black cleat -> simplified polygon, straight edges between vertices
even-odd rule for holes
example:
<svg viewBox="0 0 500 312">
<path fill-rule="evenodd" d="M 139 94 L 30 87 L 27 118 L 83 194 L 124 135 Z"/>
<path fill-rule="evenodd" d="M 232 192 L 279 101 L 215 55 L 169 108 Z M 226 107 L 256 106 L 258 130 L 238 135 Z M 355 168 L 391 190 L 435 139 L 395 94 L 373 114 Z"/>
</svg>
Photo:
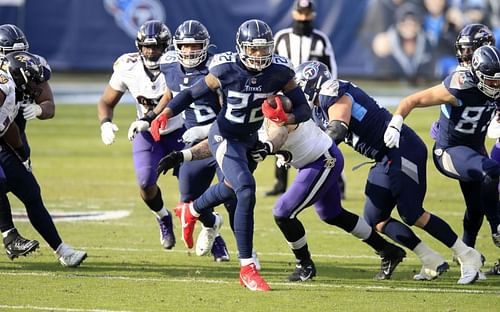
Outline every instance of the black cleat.
<svg viewBox="0 0 500 312">
<path fill-rule="evenodd" d="M 296 267 L 294 272 L 288 276 L 288 280 L 291 282 L 303 282 L 313 278 L 315 275 L 316 277 L 316 271 L 315 266 L 312 260 L 308 259 L 303 261 L 297 260 Z"/>
<path fill-rule="evenodd" d="M 271 190 L 265 193 L 265 196 L 277 196 L 281 194 L 285 193 L 286 189 L 285 187 L 279 186 L 273 186 L 275 187 Z"/>
<path fill-rule="evenodd" d="M 401 248 L 395 245 L 389 243 L 389 244 L 383 251 L 377 252 L 381 257 L 381 268 L 379 272 L 375 275 L 374 279 L 379 280 L 383 280 L 390 279 L 393 272 L 398 265 L 406 256 L 406 252 Z"/>
<path fill-rule="evenodd" d="M 500 275 L 500 258 L 493 266 L 491 269 L 483 273 L 486 275 Z"/>
<path fill-rule="evenodd" d="M 24 238 L 20 235 L 16 229 L 13 229 L 3 240 L 4 245 L 6 253 L 9 259 L 13 260 L 17 257 L 21 256 L 25 256 L 34 251 L 39 247 L 39 242 L 35 240 L 29 240 Z"/>
</svg>

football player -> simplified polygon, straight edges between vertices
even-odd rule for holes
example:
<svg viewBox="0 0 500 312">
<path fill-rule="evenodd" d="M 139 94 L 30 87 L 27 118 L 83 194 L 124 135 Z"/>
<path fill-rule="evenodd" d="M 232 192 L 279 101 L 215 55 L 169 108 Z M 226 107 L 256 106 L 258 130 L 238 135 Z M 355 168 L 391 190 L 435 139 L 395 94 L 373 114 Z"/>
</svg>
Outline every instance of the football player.
<svg viewBox="0 0 500 312">
<path fill-rule="evenodd" d="M 10 59 L 10 72 L 13 77 L 17 87 L 17 95 L 16 100 L 20 106 L 20 111 L 15 120 L 21 134 L 28 157 L 30 150 L 25 131 L 26 121 L 37 118 L 41 120 L 54 118 L 55 106 L 52 91 L 48 82 L 51 76 L 50 67 L 42 56 L 20 52 L 28 51 L 28 42 L 23 32 L 16 25 L 6 24 L 0 26 L 0 53 Z M 0 152 L 0 164 L 4 169 L 7 180 L 7 186 L 10 191 L 23 202 L 28 213 L 29 221 L 54 251 L 60 263 L 64 266 L 75 267 L 80 265 L 87 256 L 86 252 L 77 250 L 63 242 L 43 202 L 40 187 L 33 173 L 20 163 L 17 156 L 8 148 L 4 148 L 3 143 Z M 18 232 L 13 223 L 10 207 L 0 208 L 0 229 L 2 233 L 8 258 L 13 259 L 21 255 L 26 255 L 36 249 L 39 245 L 37 241 L 24 239 Z M 32 76 L 27 74 L 31 72 Z"/>
<path fill-rule="evenodd" d="M 157 183 L 156 167 L 160 158 L 172 151 L 184 147 L 181 141 L 184 130 L 182 117 L 178 116 L 172 119 L 168 126 L 162 133 L 161 138 L 158 142 L 154 141 L 147 129 L 149 128 L 149 123 L 156 115 L 155 109 L 160 110 L 157 106 L 158 102 L 166 88 L 165 76 L 160 72 L 160 64 L 167 58 L 166 51 L 171 42 L 171 31 L 160 21 L 153 20 L 146 22 L 139 28 L 135 42 L 138 51 L 134 53 L 126 53 L 119 57 L 113 65 L 113 73 L 105 89 L 97 106 L 98 115 L 101 125 L 101 137 L 104 144 L 109 145 L 115 141 L 115 133 L 119 128 L 112 122 L 114 109 L 124 94 L 128 90 L 136 100 L 136 119 L 129 127 L 128 138 L 133 142 L 133 160 L 137 183 L 140 190 L 140 195 L 144 202 L 155 215 L 160 228 L 160 241 L 163 248 L 170 249 L 176 246 L 171 214 L 164 205 L 160 188 Z"/>
<path fill-rule="evenodd" d="M 392 115 L 385 109 L 381 107 L 367 93 L 349 81 L 323 79 L 326 66 L 319 62 L 307 62 L 300 65 L 297 71 L 297 79 L 313 106 L 313 118 L 319 126 L 323 128 L 336 143 L 344 142 L 359 153 L 374 160 L 375 164 L 370 170 L 365 189 L 366 198 L 364 216 L 369 224 L 395 241 L 415 252 L 423 264 L 421 272 L 413 277 L 418 280 L 429 280 L 435 278 L 449 268 L 444 258 L 421 241 L 408 226 L 390 216 L 396 205 L 398 212 L 406 224 L 418 226 L 453 250 L 462 262 L 462 275 L 458 282 L 463 285 L 476 281 L 481 261 L 479 252 L 465 245 L 442 219 L 424 210 L 422 206 L 426 188 L 426 170 L 427 151 L 425 145 L 411 128 L 403 126 L 404 140 L 399 148 L 388 148 L 384 143 L 384 133 Z"/>
<path fill-rule="evenodd" d="M 473 52 L 470 71 L 458 71 L 451 74 L 441 84 L 408 96 L 401 101 L 385 131 L 384 140 L 391 150 L 398 150 L 405 140 L 400 138 L 404 118 L 416 107 L 425 107 L 437 105 L 442 105 L 437 136 L 433 149 L 433 159 L 437 168 L 443 175 L 460 181 L 467 208 L 482 211 L 486 216 L 489 222 L 494 243 L 500 248 L 500 213 L 498 207 L 498 187 L 500 168 L 498 163 L 488 157 L 485 147 L 485 138 L 488 125 L 500 103 L 500 51 L 494 46 L 486 45 L 478 48 Z M 462 274 L 463 278 L 468 275 L 463 266 L 470 266 L 471 276 L 474 270 L 478 270 L 480 266 L 477 258 L 481 259 L 481 255 L 475 255 L 476 260 L 472 263 L 460 258 L 460 251 L 456 251 L 456 255 L 462 266 Z M 432 217 L 428 223 L 432 222 Z"/>
<path fill-rule="evenodd" d="M 342 154 L 330 137 L 315 124 L 311 119 L 299 124 L 279 125 L 266 117 L 264 124 L 267 140 L 251 153 L 255 160 L 260 161 L 264 159 L 270 149 L 264 146 L 270 144 L 278 156 L 278 164 L 291 166 L 299 170 L 289 189 L 279 198 L 273 209 L 274 219 L 296 257 L 296 269 L 287 279 L 292 282 L 309 280 L 316 275 L 316 269 L 309 250 L 304 227 L 298 218 L 298 214 L 308 207 L 314 205 L 316 212 L 325 223 L 339 227 L 358 238 L 373 248 L 382 258 L 381 271 L 376 275 L 376 279 L 389 279 L 395 269 L 405 256 L 405 251 L 401 248 L 384 240 L 379 234 L 370 227 L 364 219 L 344 209 L 341 204 L 341 191 L 339 183 L 339 178 L 344 166 L 344 159 Z M 272 116 L 273 109 L 267 99 L 263 104 L 263 111 L 265 116 Z"/>
<path fill-rule="evenodd" d="M 279 114 L 275 117 L 285 123 L 297 123 L 310 119 L 310 109 L 303 93 L 294 81 L 294 72 L 287 59 L 273 54 L 274 46 L 273 35 L 269 26 L 264 21 L 252 19 L 241 24 L 236 35 L 237 53 L 229 52 L 215 55 L 210 65 L 208 74 L 191 88 L 183 90 L 169 102 L 167 108 L 152 122 L 151 131 L 156 137 L 159 129 L 170 123 L 169 119 L 181 112 L 195 100 L 207 94 L 217 91 L 221 92 L 223 101 L 221 110 L 209 131 L 208 138 L 211 153 L 215 157 L 224 177 L 224 181 L 212 186 L 187 207 L 182 208 L 182 224 L 189 224 L 199 219 L 205 227 L 212 228 L 206 237 L 199 237 L 196 248 L 204 252 L 208 252 L 221 225 L 221 218 L 211 212 L 214 206 L 234 198 L 237 202 L 234 218 L 234 228 L 240 261 L 240 283 L 252 291 L 269 291 L 270 287 L 258 272 L 252 256 L 254 217 L 253 212 L 255 205 L 255 180 L 252 173 L 256 167 L 256 163 L 247 158 L 247 152 L 253 148 L 258 138 L 257 132 L 263 121 L 261 105 L 266 97 L 281 91 L 294 102 L 293 112 L 287 115 Z"/>
<path fill-rule="evenodd" d="M 170 52 L 164 63 L 159 66 L 166 79 L 166 90 L 160 102 L 162 106 L 169 102 L 173 97 L 184 89 L 189 88 L 208 73 L 208 65 L 212 56 L 208 51 L 210 44 L 210 34 L 203 24 L 195 20 L 186 20 L 176 29 L 173 40 L 174 51 Z M 214 93 L 209 93 L 195 101 L 184 110 L 184 124 L 187 129 L 182 138 L 188 148 L 207 138 L 209 128 L 214 121 L 220 109 L 219 96 Z M 181 205 L 187 205 L 201 195 L 210 185 L 217 170 L 219 177 L 221 174 L 214 157 L 197 161 L 184 163 L 179 169 L 179 188 L 181 195 Z M 224 241 L 220 235 L 216 235 L 211 251 L 215 261 L 229 261 L 229 254 Z M 181 236 L 187 248 L 191 249 L 193 245 L 192 236 Z M 226 205 L 231 216 L 234 215 L 234 200 Z M 181 217 L 182 209 L 176 209 L 177 216 Z M 210 229 L 204 227 L 201 231 L 209 231 Z M 185 228 L 183 223 L 183 230 L 194 230 Z"/>
</svg>

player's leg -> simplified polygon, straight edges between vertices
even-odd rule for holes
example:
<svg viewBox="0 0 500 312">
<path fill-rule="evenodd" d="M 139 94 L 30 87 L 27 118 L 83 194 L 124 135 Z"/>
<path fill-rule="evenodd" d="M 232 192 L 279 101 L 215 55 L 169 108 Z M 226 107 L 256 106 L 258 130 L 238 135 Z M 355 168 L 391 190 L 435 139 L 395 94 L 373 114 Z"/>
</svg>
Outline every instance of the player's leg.
<svg viewBox="0 0 500 312">
<path fill-rule="evenodd" d="M 175 236 L 173 230 L 172 215 L 164 205 L 161 191 L 157 184 L 157 178 L 156 169 L 160 159 L 172 151 L 182 149 L 183 145 L 180 141 L 184 128 L 181 128 L 161 137 L 160 142 L 154 142 L 149 132 L 140 132 L 135 138 L 133 142 L 133 159 L 135 172 L 138 185 L 139 185 L 141 198 L 155 215 L 160 228 L 160 242 L 165 249 L 172 249 L 175 245 Z M 174 175 L 177 175 L 177 170 L 174 170 Z"/>
<path fill-rule="evenodd" d="M 462 239 L 466 245 L 474 248 L 476 243 L 477 236 L 482 225 L 484 217 L 484 212 L 483 208 L 481 204 L 481 188 L 480 184 L 475 182 L 471 182 L 459 181 L 459 183 L 464 199 L 466 205 L 463 222 L 463 232 Z"/>
<path fill-rule="evenodd" d="M 443 150 L 435 148 L 433 156 L 434 162 L 439 171 L 445 175 L 452 178 L 471 183 L 475 182 L 480 185 L 480 203 L 490 225 L 493 241 L 500 248 L 500 211 L 498 203 L 498 185 L 500 170 L 499 164 L 494 160 L 468 147 L 462 146 L 458 146 Z M 464 194 L 464 196 L 475 196 L 472 198 L 465 201 L 467 202 L 473 202 L 477 194 Z M 480 212 L 475 215 L 481 216 Z"/>
<path fill-rule="evenodd" d="M 64 266 L 75 267 L 81 264 L 87 256 L 86 252 L 73 249 L 72 247 L 63 242 L 53 222 L 52 218 L 44 205 L 39 184 L 33 174 L 26 169 L 15 155 L 8 150 L 3 150 L 0 154 L 0 162 L 5 171 L 7 179 L 7 187 L 25 206 L 30 222 L 37 231 L 55 252 L 60 262 Z"/>
<path fill-rule="evenodd" d="M 287 187 L 288 181 L 288 172 L 287 168 L 283 166 L 279 167 L 275 164 L 275 176 L 276 180 L 275 184 L 272 189 L 264 194 L 267 196 L 276 196 L 281 194 L 285 192 Z"/>
</svg>

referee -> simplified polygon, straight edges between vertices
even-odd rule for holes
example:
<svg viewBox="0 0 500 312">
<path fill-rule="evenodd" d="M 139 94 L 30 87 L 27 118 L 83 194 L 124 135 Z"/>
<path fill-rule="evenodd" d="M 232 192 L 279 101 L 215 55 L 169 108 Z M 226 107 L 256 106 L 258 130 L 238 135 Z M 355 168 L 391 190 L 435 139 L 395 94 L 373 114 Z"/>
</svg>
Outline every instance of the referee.
<svg viewBox="0 0 500 312">
<path fill-rule="evenodd" d="M 294 8 L 292 12 L 293 26 L 279 31 L 275 35 L 275 53 L 288 58 L 295 68 L 302 63 L 306 61 L 319 61 L 327 65 L 334 79 L 337 79 L 337 66 L 333 49 L 330 41 L 326 34 L 319 30 L 314 28 L 314 20 L 316 16 L 314 0 L 297 0 L 294 5 Z M 275 176 L 277 181 L 272 190 L 266 192 L 266 196 L 275 196 L 285 192 L 287 187 L 287 179 L 288 175 L 286 167 L 275 167 Z M 344 185 L 343 181 L 339 181 L 341 187 L 342 197 L 344 197 Z"/>
</svg>

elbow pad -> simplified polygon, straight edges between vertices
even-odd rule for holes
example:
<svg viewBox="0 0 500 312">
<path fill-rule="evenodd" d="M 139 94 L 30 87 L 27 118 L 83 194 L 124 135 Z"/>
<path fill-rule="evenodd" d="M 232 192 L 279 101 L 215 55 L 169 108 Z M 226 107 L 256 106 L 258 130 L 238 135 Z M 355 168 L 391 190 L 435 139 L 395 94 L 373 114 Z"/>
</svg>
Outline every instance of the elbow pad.
<svg viewBox="0 0 500 312">
<path fill-rule="evenodd" d="M 348 124 L 342 121 L 338 120 L 333 120 L 331 121 L 330 121 L 325 131 L 334 141 L 337 145 L 343 141 L 344 141 L 348 131 Z"/>
</svg>

